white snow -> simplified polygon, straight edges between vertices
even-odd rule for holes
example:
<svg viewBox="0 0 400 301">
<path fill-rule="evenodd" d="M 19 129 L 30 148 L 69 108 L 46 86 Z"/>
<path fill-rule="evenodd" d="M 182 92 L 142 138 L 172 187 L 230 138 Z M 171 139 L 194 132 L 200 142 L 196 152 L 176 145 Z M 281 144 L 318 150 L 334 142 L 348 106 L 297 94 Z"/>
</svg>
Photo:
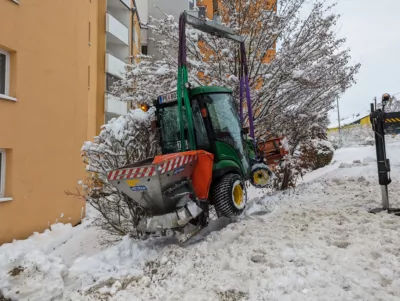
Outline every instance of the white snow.
<svg viewBox="0 0 400 301">
<path fill-rule="evenodd" d="M 287 138 L 285 136 L 281 141 L 282 147 L 283 147 L 285 151 L 289 152 L 290 150 L 289 142 Z"/>
<path fill-rule="evenodd" d="M 168 74 L 168 73 L 170 70 L 168 66 L 169 65 L 164 65 L 160 67 L 156 72 L 157 75 L 164 75 Z"/>
<path fill-rule="evenodd" d="M 101 249 L 99 242 L 103 233 L 89 224 L 90 214 L 83 224 L 74 228 L 69 225 L 54 225 L 51 230 L 41 234 L 36 234 L 26 240 L 0 246 L 0 289 L 6 298 L 18 300 L 50 300 L 75 301 L 106 300 L 296 300 L 400 300 L 400 237 L 398 233 L 400 218 L 384 213 L 374 215 L 367 212 L 368 209 L 380 206 L 380 188 L 378 184 L 374 146 L 338 149 L 335 153 L 332 164 L 307 175 L 296 189 L 265 197 L 260 190 L 250 189 L 249 208 L 243 218 L 230 222 L 223 219 L 213 222 L 189 243 L 181 245 L 172 237 L 138 242 L 127 237 L 115 245 Z M 391 161 L 393 183 L 389 186 L 391 205 L 400 207 L 400 201 L 397 197 L 400 193 L 400 141 L 389 139 L 387 147 L 388 156 Z"/>
<path fill-rule="evenodd" d="M 305 73 L 305 71 L 303 70 L 294 70 L 292 73 L 293 78 L 297 79 L 303 77 L 303 76 Z"/>
</svg>

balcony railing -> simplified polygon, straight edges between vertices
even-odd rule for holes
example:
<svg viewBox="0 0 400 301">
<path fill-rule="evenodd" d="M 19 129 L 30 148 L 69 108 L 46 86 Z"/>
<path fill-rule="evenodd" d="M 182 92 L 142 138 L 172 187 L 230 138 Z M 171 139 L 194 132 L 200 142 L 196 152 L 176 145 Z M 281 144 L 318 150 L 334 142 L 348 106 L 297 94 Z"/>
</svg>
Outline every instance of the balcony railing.
<svg viewBox="0 0 400 301">
<path fill-rule="evenodd" d="M 105 111 L 111 113 L 121 115 L 126 114 L 128 111 L 128 104 L 109 94 L 106 94 L 105 97 Z"/>
<path fill-rule="evenodd" d="M 111 34 L 118 39 L 118 41 L 114 39 L 113 43 L 114 42 L 119 42 L 125 45 L 129 45 L 129 29 L 109 13 L 106 13 L 106 31 Z"/>
<path fill-rule="evenodd" d="M 111 54 L 110 53 L 106 53 L 106 72 L 110 74 L 119 78 L 123 78 L 125 72 L 125 68 L 126 64 L 125 62 L 117 58 Z"/>
</svg>

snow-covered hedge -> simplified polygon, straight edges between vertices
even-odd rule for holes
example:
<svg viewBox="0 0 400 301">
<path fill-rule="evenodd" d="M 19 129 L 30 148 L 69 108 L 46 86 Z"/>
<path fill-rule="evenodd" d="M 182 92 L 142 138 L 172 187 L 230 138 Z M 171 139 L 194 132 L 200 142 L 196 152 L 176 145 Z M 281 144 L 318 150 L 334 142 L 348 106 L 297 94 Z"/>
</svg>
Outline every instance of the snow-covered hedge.
<svg viewBox="0 0 400 301">
<path fill-rule="evenodd" d="M 137 223 L 145 211 L 134 202 L 107 182 L 107 175 L 109 171 L 126 165 L 152 157 L 157 153 L 158 147 L 156 134 L 151 125 L 154 117 L 154 109 L 151 108 L 147 113 L 138 109 L 112 120 L 107 124 L 103 126 L 99 136 L 95 137 L 94 141 L 88 141 L 83 144 L 82 151 L 84 161 L 87 165 L 87 178 L 81 183 L 87 200 L 100 214 L 96 223 L 111 234 L 120 235 L 135 235 Z"/>
<path fill-rule="evenodd" d="M 334 147 L 329 141 L 321 139 L 313 139 L 308 143 L 303 144 L 301 148 L 301 155 L 302 165 L 305 170 L 315 170 L 319 168 L 323 167 L 329 164 L 332 160 L 334 151 Z"/>
</svg>

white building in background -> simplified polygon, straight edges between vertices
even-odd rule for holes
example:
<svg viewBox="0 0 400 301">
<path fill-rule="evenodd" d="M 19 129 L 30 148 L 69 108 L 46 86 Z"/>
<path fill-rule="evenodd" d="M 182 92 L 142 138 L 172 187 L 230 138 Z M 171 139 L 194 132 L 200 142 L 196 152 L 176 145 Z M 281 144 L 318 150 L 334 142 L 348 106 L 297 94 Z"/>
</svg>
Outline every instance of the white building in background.
<svg viewBox="0 0 400 301">
<path fill-rule="evenodd" d="M 105 92 L 104 96 L 105 102 L 104 110 L 105 114 L 105 122 L 107 122 L 112 118 L 117 117 L 128 112 L 129 108 L 129 104 L 120 101 L 107 93 L 114 82 L 122 78 L 125 71 L 125 65 L 128 63 L 133 63 L 137 54 L 141 52 L 140 41 L 140 23 L 139 11 L 134 0 L 106 0 L 105 29 L 106 34 L 105 37 Z"/>
<path fill-rule="evenodd" d="M 137 9 L 140 11 L 140 17 L 143 24 L 147 24 L 149 20 L 149 15 L 157 19 L 161 19 L 163 16 L 163 11 L 167 14 L 175 17 L 176 21 L 178 21 L 179 15 L 184 11 L 196 11 L 196 0 L 136 0 Z M 148 54 L 153 56 L 157 59 L 161 58 L 154 47 L 148 41 L 152 38 L 158 38 L 144 25 L 141 30 L 141 52 L 144 54 Z"/>
</svg>

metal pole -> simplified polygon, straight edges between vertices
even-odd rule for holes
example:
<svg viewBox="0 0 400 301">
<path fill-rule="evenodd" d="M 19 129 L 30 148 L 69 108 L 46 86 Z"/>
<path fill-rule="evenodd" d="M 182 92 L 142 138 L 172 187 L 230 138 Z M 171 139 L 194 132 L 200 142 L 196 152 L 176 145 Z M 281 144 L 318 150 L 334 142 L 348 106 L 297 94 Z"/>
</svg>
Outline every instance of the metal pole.
<svg viewBox="0 0 400 301">
<path fill-rule="evenodd" d="M 388 186 L 391 182 L 390 175 L 390 161 L 386 158 L 385 131 L 385 114 L 384 110 L 386 105 L 390 98 L 390 95 L 384 94 L 382 98 L 382 109 L 377 109 L 377 106 L 372 103 L 371 106 L 371 111 L 370 118 L 373 129 L 375 136 L 377 163 L 379 185 L 381 186 L 382 204 L 382 208 L 377 208 L 370 211 L 371 213 L 375 213 L 383 211 L 387 211 L 389 213 L 400 214 L 400 210 L 396 209 L 390 208 L 388 191 Z M 376 101 L 376 97 L 374 100 Z"/>
<path fill-rule="evenodd" d="M 386 185 L 381 185 L 382 201 L 382 206 L 383 210 L 388 210 L 389 208 L 389 203 L 388 190 L 388 186 Z"/>
<path fill-rule="evenodd" d="M 338 130 L 339 144 L 340 148 L 342 146 L 341 133 L 340 117 L 339 99 L 337 96 L 337 102 L 338 118 Z"/>
<path fill-rule="evenodd" d="M 338 119 L 339 133 L 339 137 L 340 135 L 341 130 L 340 123 L 340 114 L 339 103 L 339 99 L 337 96 L 337 103 L 338 115 Z"/>
</svg>

